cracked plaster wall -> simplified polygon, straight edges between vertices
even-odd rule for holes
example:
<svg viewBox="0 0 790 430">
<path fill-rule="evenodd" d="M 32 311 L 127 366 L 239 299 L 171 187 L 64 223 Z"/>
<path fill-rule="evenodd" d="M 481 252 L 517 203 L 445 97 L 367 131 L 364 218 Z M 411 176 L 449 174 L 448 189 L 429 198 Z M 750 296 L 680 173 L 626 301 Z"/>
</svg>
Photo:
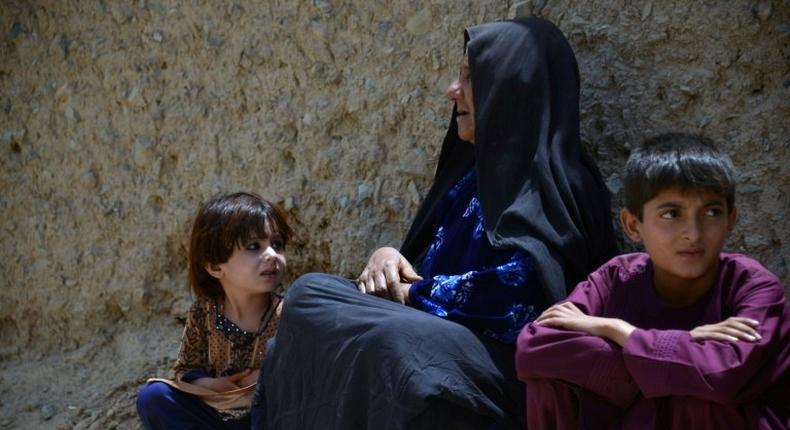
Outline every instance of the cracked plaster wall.
<svg viewBox="0 0 790 430">
<path fill-rule="evenodd" d="M 582 132 L 585 143 L 599 163 L 619 206 L 621 187 L 619 173 L 630 148 L 648 134 L 670 129 L 701 130 L 725 146 L 740 169 L 739 222 L 728 247 L 755 256 L 787 282 L 788 278 L 788 171 L 790 76 L 790 8 L 787 1 L 534 1 L 515 5 L 508 1 L 435 0 L 426 2 L 339 0 L 240 2 L 117 1 L 14 1 L 0 5 L 0 277 L 0 358 L 21 357 L 77 347 L 98 337 L 112 338 L 116 326 L 141 327 L 184 313 L 189 299 L 183 287 L 188 223 L 198 203 L 219 191 L 252 189 L 283 203 L 294 221 L 299 238 L 289 252 L 291 274 L 322 270 L 354 277 L 374 246 L 399 243 L 432 176 L 435 158 L 452 109 L 443 92 L 458 68 L 464 26 L 532 11 L 556 22 L 568 36 L 579 58 L 582 80 Z"/>
</svg>

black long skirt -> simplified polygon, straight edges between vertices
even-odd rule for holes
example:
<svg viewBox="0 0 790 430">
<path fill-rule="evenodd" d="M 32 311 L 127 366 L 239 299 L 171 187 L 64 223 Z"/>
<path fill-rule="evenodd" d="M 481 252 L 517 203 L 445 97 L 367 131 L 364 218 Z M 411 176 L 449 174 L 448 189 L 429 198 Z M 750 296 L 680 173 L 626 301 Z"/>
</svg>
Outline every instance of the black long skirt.
<svg viewBox="0 0 790 430">
<path fill-rule="evenodd" d="M 324 274 L 308 274 L 298 279 L 289 289 L 276 338 L 269 343 L 253 405 L 253 429 L 525 429 L 525 397 L 523 384 L 517 380 L 514 368 L 514 346 L 501 344 L 463 326 L 406 306 L 359 292 L 354 283 L 346 279 Z"/>
</svg>

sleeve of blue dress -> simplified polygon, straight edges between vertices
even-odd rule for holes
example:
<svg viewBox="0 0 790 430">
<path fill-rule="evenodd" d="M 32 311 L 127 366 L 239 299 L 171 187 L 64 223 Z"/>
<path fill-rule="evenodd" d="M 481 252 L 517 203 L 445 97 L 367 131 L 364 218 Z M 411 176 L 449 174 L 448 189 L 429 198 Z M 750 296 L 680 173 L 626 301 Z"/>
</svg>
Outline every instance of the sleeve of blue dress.
<svg viewBox="0 0 790 430">
<path fill-rule="evenodd" d="M 443 215 L 438 219 L 434 237 L 424 259 L 418 264 L 423 280 L 414 283 L 409 290 L 409 302 L 411 306 L 461 324 L 505 343 L 512 344 L 523 326 L 537 316 L 545 306 L 542 290 L 528 255 L 519 249 L 497 249 L 490 244 L 485 233 L 484 221 L 476 188 L 476 176 L 474 168 L 451 189 L 441 203 L 438 212 Z"/>
<path fill-rule="evenodd" d="M 409 299 L 412 306 L 441 317 L 447 318 L 483 332 L 488 335 L 506 343 L 513 343 L 521 328 L 528 322 L 534 320 L 540 310 L 533 304 L 525 303 L 523 290 L 533 277 L 533 271 L 528 257 L 520 252 L 514 252 L 512 257 L 506 263 L 486 269 L 469 271 L 454 275 L 435 275 L 414 283 L 409 292 Z"/>
</svg>

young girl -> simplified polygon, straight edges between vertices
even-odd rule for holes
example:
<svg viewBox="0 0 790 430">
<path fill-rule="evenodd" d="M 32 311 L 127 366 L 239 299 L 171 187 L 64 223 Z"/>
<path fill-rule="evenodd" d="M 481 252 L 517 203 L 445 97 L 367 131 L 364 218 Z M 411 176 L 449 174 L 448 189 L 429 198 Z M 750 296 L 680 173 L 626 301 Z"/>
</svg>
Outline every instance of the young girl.
<svg viewBox="0 0 790 430">
<path fill-rule="evenodd" d="M 197 299 L 189 311 L 175 368 L 175 380 L 153 379 L 139 391 L 137 402 L 138 413 L 146 429 L 231 429 L 250 428 L 249 410 L 253 391 L 268 339 L 274 336 L 278 325 L 281 302 L 277 290 L 285 271 L 286 259 L 282 251 L 293 234 L 281 210 L 258 195 L 242 192 L 215 197 L 204 204 L 195 218 L 190 241 L 188 274 L 190 290 Z"/>
</svg>

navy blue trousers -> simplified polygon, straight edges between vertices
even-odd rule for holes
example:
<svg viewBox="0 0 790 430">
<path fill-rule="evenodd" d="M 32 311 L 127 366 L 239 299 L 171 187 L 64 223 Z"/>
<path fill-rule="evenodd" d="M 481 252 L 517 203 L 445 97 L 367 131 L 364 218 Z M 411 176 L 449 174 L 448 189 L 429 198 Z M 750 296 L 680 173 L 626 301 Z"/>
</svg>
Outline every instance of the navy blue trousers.
<svg viewBox="0 0 790 430">
<path fill-rule="evenodd" d="M 249 430 L 251 427 L 249 415 L 240 419 L 223 420 L 217 411 L 197 397 L 182 392 L 162 382 L 153 382 L 147 384 L 138 391 L 137 404 L 137 411 L 145 429 L 152 430 L 164 429 L 233 430 Z"/>
</svg>

